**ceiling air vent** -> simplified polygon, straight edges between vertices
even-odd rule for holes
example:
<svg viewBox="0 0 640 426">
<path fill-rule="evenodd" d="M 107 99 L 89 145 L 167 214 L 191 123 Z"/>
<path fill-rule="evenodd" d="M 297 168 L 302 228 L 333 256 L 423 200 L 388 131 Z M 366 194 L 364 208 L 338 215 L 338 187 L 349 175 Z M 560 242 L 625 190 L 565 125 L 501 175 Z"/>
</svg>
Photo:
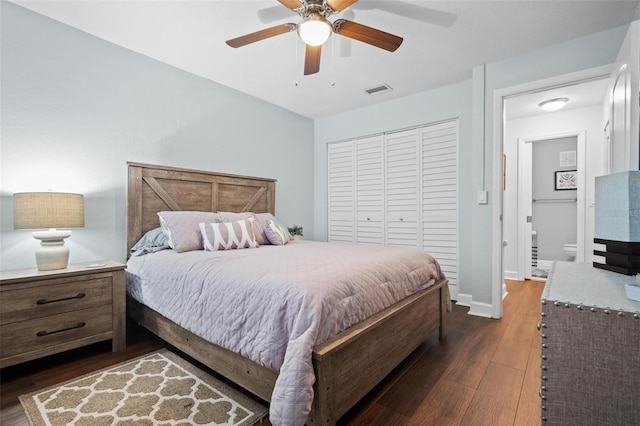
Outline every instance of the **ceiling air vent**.
<svg viewBox="0 0 640 426">
<path fill-rule="evenodd" d="M 370 95 L 376 95 L 387 92 L 393 90 L 389 85 L 386 84 L 382 84 L 371 88 L 365 89 L 365 93 L 366 92 Z"/>
</svg>

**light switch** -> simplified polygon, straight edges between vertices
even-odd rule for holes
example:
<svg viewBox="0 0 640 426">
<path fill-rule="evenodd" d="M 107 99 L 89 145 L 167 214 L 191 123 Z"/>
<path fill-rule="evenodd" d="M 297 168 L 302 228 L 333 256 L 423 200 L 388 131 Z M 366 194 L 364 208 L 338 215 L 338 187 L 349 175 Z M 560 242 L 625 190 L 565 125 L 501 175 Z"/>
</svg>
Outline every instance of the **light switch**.
<svg viewBox="0 0 640 426">
<path fill-rule="evenodd" d="M 484 190 L 481 190 L 477 192 L 477 203 L 480 204 L 487 204 L 488 202 L 488 191 Z"/>
</svg>

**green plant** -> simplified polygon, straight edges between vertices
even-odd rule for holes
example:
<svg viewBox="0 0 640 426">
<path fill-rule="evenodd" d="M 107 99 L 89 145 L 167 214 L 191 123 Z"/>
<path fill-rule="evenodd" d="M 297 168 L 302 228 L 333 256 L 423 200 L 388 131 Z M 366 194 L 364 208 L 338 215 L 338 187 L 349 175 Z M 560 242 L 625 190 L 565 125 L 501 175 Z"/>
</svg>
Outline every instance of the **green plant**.
<svg viewBox="0 0 640 426">
<path fill-rule="evenodd" d="M 303 236 L 303 227 L 299 226 L 294 224 L 293 226 L 288 228 L 289 233 L 293 236 L 300 235 L 298 236 Z"/>
</svg>

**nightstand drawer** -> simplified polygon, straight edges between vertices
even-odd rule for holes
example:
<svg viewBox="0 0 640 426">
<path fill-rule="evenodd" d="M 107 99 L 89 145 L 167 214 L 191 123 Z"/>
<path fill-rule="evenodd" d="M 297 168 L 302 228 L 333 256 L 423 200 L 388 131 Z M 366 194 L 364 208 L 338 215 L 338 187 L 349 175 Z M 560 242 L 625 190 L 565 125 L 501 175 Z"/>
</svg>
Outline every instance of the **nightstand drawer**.
<svg viewBox="0 0 640 426">
<path fill-rule="evenodd" d="M 0 324 L 6 324 L 54 315 L 84 309 L 90 307 L 107 305 L 112 306 L 112 279 L 109 273 L 102 277 L 90 276 L 78 277 L 74 280 L 60 283 L 59 280 L 49 280 L 36 282 L 34 285 L 14 290 L 2 292 L 2 307 L 0 311 Z"/>
<path fill-rule="evenodd" d="M 45 348 L 63 344 L 67 342 L 71 342 L 95 335 L 105 334 L 104 340 L 111 338 L 112 328 L 112 306 L 109 304 L 104 306 L 94 307 L 67 313 L 8 324 L 1 327 L 0 340 L 0 358 L 7 358 L 19 354 L 39 351 Z"/>
</svg>

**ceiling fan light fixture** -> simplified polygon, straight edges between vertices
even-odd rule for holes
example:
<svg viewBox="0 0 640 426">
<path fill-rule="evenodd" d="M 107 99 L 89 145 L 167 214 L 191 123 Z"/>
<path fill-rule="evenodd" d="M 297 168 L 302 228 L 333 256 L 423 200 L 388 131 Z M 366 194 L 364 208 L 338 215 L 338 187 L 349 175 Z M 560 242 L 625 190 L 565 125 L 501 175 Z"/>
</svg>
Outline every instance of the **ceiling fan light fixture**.
<svg viewBox="0 0 640 426">
<path fill-rule="evenodd" d="M 327 21 L 324 17 L 317 13 L 312 13 L 305 17 L 303 22 L 299 24 L 297 30 L 300 37 L 307 45 L 314 46 L 319 46 L 325 43 L 330 36 L 333 30 L 331 23 Z"/>
<path fill-rule="evenodd" d="M 550 112 L 559 110 L 564 107 L 569 100 L 567 97 L 563 97 L 561 98 L 556 98 L 543 101 L 538 104 L 539 107 L 546 111 Z"/>
</svg>

